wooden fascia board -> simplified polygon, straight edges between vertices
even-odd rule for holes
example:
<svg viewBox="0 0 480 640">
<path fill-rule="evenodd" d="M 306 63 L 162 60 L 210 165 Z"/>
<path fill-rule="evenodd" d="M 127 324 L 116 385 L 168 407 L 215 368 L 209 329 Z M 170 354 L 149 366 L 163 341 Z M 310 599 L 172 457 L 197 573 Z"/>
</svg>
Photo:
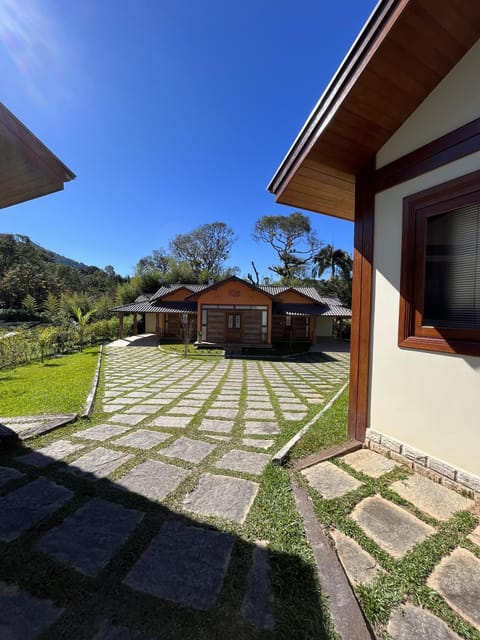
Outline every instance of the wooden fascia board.
<svg viewBox="0 0 480 640">
<path fill-rule="evenodd" d="M 19 154 L 26 160 L 31 158 L 35 162 L 36 166 L 42 166 L 50 176 L 56 180 L 60 180 L 64 183 L 76 178 L 75 174 L 12 113 L 0 101 L 0 137 L 2 137 L 11 145 L 18 150 Z"/>
<path fill-rule="evenodd" d="M 306 158 L 321 134 L 338 111 L 346 97 L 393 26 L 411 0 L 383 0 L 377 6 L 323 94 L 282 162 L 267 188 L 279 200 L 291 177 Z"/>
</svg>

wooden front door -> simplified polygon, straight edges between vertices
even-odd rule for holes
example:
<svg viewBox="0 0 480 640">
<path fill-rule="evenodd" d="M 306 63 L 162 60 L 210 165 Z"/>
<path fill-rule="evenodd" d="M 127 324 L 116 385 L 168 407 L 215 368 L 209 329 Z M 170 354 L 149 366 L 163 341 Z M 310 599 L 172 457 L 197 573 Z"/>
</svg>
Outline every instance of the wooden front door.
<svg viewBox="0 0 480 640">
<path fill-rule="evenodd" d="M 226 312 L 226 318 L 225 341 L 228 343 L 238 343 L 242 341 L 242 314 L 238 312 Z"/>
</svg>

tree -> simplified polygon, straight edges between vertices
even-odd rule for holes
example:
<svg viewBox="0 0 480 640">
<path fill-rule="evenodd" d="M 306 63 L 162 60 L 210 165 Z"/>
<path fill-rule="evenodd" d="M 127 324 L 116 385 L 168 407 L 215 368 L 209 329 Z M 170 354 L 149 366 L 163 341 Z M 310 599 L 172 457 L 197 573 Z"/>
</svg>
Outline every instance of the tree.
<svg viewBox="0 0 480 640">
<path fill-rule="evenodd" d="M 85 331 L 88 323 L 95 310 L 91 309 L 85 313 L 82 311 L 81 307 L 77 306 L 72 306 L 72 311 L 76 319 L 77 325 L 77 332 L 80 351 L 83 351 L 83 347 Z"/>
<path fill-rule="evenodd" d="M 320 278 L 326 270 L 330 272 L 330 280 L 334 281 L 337 274 L 336 272 L 340 272 L 340 276 L 347 278 L 351 278 L 352 265 L 352 260 L 349 254 L 345 251 L 341 249 L 335 249 L 332 244 L 327 244 L 326 246 L 322 247 L 318 253 L 313 257 L 314 267 L 312 271 L 314 277 Z"/>
<path fill-rule="evenodd" d="M 222 272 L 223 266 L 229 256 L 231 247 L 235 240 L 234 231 L 223 222 L 214 222 L 199 226 L 191 232 L 186 234 L 178 234 L 171 240 L 169 245 L 171 253 L 176 260 L 187 262 L 198 281 L 202 277 L 219 277 Z"/>
<path fill-rule="evenodd" d="M 306 268 L 312 257 L 318 250 L 320 244 L 307 216 L 298 212 L 294 212 L 287 216 L 278 215 L 274 216 L 264 216 L 256 221 L 253 237 L 255 241 L 268 243 L 276 252 L 281 263 L 277 266 L 270 266 L 267 268 L 280 276 L 283 284 L 293 284 L 297 278 L 302 278 L 305 273 Z"/>
</svg>

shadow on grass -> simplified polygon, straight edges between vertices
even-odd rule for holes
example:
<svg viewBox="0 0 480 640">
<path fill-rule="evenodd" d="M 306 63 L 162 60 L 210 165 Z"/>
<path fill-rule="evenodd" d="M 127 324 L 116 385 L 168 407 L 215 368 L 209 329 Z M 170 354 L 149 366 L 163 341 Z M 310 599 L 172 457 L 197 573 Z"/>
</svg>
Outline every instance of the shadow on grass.
<svg viewBox="0 0 480 640">
<path fill-rule="evenodd" d="M 195 520 L 106 479 L 100 479 L 69 464 L 35 453 L 35 466 L 23 464 L 18 456 L 34 453 L 23 443 L 10 446 L 0 457 L 0 471 L 13 468 L 25 475 L 11 478 L 0 487 L 0 603 L 2 627 L 12 637 L 30 637 L 29 629 L 35 624 L 42 638 L 104 639 L 108 638 L 226 640 L 330 638 L 319 601 L 316 579 L 312 567 L 296 555 L 268 550 L 269 573 L 262 575 L 249 586 L 249 572 L 258 547 L 235 534 Z M 262 627 L 270 612 L 274 614 L 275 626 L 273 632 Z M 243 601 L 250 598 L 250 618 L 242 616 Z M 131 630 L 131 635 L 114 634 L 109 626 Z M 15 584 L 23 595 L 13 598 L 11 588 Z M 267 574 L 272 587 L 274 606 L 269 595 Z M 2 581 L 8 585 L 7 596 L 2 590 Z"/>
</svg>

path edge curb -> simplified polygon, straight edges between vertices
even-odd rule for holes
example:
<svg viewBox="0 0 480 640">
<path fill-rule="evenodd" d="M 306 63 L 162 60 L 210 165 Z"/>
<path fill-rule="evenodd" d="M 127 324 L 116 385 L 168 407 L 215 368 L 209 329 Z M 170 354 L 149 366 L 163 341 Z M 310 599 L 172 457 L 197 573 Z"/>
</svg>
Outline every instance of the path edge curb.
<svg viewBox="0 0 480 640">
<path fill-rule="evenodd" d="M 344 391 L 349 386 L 349 380 L 344 384 L 321 410 L 318 414 L 317 414 L 299 431 L 272 457 L 272 463 L 275 464 L 282 465 L 287 455 L 294 446 L 305 434 L 321 417 L 325 412 L 329 410 Z"/>
<path fill-rule="evenodd" d="M 376 640 L 368 625 L 341 563 L 336 553 L 325 534 L 321 525 L 316 516 L 311 499 L 295 478 L 291 476 L 290 481 L 297 510 L 302 518 L 307 539 L 313 553 L 322 594 L 328 598 L 328 607 L 335 630 L 342 640 Z"/>
<path fill-rule="evenodd" d="M 89 419 L 93 409 L 99 382 L 100 372 L 103 353 L 104 349 L 104 345 L 100 345 L 100 349 L 95 372 L 91 388 L 86 400 L 82 413 L 79 418 L 85 419 Z"/>
</svg>

